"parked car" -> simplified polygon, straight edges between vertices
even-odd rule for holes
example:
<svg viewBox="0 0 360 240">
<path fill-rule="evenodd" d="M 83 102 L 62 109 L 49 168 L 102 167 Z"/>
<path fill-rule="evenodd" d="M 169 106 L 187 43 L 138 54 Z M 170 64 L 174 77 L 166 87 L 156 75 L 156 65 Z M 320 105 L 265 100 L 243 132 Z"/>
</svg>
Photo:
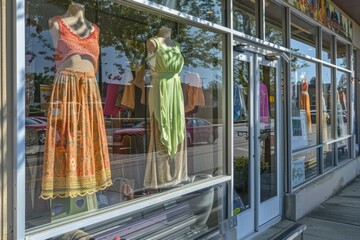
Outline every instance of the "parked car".
<svg viewBox="0 0 360 240">
<path fill-rule="evenodd" d="M 218 127 L 212 124 L 208 121 L 204 119 L 200 118 L 186 118 L 186 133 L 188 147 L 196 143 L 205 143 L 209 144 L 213 143 L 218 137 Z M 130 128 L 127 128 L 115 131 L 113 134 L 113 140 L 114 144 L 119 143 L 120 148 L 125 136 L 138 135 L 145 136 L 145 121 L 142 121 Z M 147 130 L 149 136 L 150 131 L 149 126 Z"/>
<path fill-rule="evenodd" d="M 37 133 L 40 146 L 41 145 L 45 144 L 46 128 L 47 122 L 42 119 L 43 118 L 35 117 L 26 117 L 25 120 L 25 125 L 26 127 L 34 129 Z"/>
</svg>

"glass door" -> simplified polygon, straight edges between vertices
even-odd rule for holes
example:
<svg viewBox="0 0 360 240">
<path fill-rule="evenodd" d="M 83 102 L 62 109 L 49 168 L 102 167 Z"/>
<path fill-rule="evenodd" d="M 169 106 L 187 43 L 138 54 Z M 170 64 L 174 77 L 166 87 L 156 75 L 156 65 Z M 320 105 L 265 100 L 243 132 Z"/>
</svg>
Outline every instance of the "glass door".
<svg viewBox="0 0 360 240">
<path fill-rule="evenodd" d="M 257 55 L 256 80 L 257 88 L 255 101 L 258 108 L 257 111 L 258 116 L 255 120 L 257 124 L 255 124 L 256 134 L 255 143 L 255 156 L 257 160 L 255 162 L 255 177 L 257 193 L 256 195 L 256 202 L 259 203 L 258 220 L 258 227 L 279 215 L 280 211 L 279 196 L 279 176 L 278 151 L 277 142 L 278 144 L 277 126 L 279 103 L 281 97 L 278 90 L 280 75 L 278 60 L 271 61 L 265 60 L 265 56 Z"/>
<path fill-rule="evenodd" d="M 279 71 L 278 60 L 270 61 L 266 60 L 264 56 L 251 53 L 240 53 L 235 51 L 234 54 L 233 117 L 234 139 L 233 143 L 234 159 L 234 212 L 238 218 L 238 237 L 244 237 L 254 232 L 262 225 L 276 217 L 280 214 L 278 175 L 279 171 L 277 142 L 278 143 L 277 127 L 279 103 L 280 96 L 278 91 L 280 78 Z"/>
</svg>

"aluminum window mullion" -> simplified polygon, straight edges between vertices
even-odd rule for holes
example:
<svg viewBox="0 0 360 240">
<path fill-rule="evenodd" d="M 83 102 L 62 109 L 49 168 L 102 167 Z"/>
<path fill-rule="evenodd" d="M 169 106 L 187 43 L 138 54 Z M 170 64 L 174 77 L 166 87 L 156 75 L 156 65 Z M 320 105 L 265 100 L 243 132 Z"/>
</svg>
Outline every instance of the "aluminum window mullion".
<svg viewBox="0 0 360 240">
<path fill-rule="evenodd" d="M 334 67 L 330 70 L 332 70 L 332 80 L 331 84 L 332 88 L 332 110 L 334 118 L 333 117 L 332 128 L 332 135 L 334 140 L 336 140 L 334 144 L 334 166 L 338 166 L 338 156 L 337 145 L 338 147 L 337 141 L 338 135 L 337 137 L 337 132 L 336 130 L 338 125 L 337 122 L 337 114 L 338 116 L 337 109 L 337 98 L 336 85 L 337 69 L 338 68 Z M 334 34 L 333 37 L 333 44 L 332 42 L 333 48 L 332 63 L 336 65 L 337 49 L 337 38 Z"/>
<path fill-rule="evenodd" d="M 349 132 L 352 136 L 350 143 L 350 157 L 353 158 L 355 157 L 355 127 L 354 122 L 355 124 L 355 119 L 354 114 L 355 116 L 354 110 L 355 112 L 354 103 L 354 90 L 355 86 L 354 75 L 354 65 L 352 59 L 354 54 L 353 47 L 352 45 L 348 45 L 348 61 L 350 66 L 349 67 L 351 74 L 348 79 L 349 79 L 348 83 L 350 91 L 348 94 L 349 96 L 348 95 L 349 109 L 352 111 L 348 111 L 348 118 L 350 121 L 350 132 Z M 355 62 L 355 57 L 354 60 Z"/>
<path fill-rule="evenodd" d="M 317 139 L 319 144 L 323 144 L 323 125 L 322 127 L 324 114 L 323 115 L 324 110 L 322 105 L 323 89 L 322 74 L 322 70 L 323 66 L 321 61 L 320 63 L 317 63 L 317 73 L 316 73 L 318 81 L 316 81 L 316 96 L 317 94 L 316 101 L 316 105 L 318 116 L 316 117 L 318 133 Z M 323 42 L 322 33 L 322 28 L 318 26 L 317 31 L 317 46 L 318 44 L 317 51 L 317 56 L 320 60 L 322 57 Z M 323 147 L 322 147 L 317 151 L 318 153 L 318 173 L 321 174 L 324 172 L 323 151 Z"/>
<path fill-rule="evenodd" d="M 284 144 L 285 148 L 285 165 L 284 172 L 285 170 L 284 176 L 286 176 L 286 182 L 285 180 L 286 185 L 285 190 L 291 194 L 293 191 L 292 176 L 293 178 L 292 171 L 292 142 L 291 144 L 292 138 L 292 113 L 291 98 L 290 94 L 291 90 L 290 91 L 291 83 L 291 61 L 285 63 L 286 68 L 284 81 L 285 81 L 286 92 L 285 93 L 286 98 L 285 99 L 285 110 L 286 114 L 285 129 L 286 135 Z M 291 48 L 291 11 L 287 6 L 285 9 L 285 26 L 284 26 L 286 34 L 285 46 L 289 49 Z"/>
<path fill-rule="evenodd" d="M 265 6 L 264 1 L 266 0 L 258 0 L 258 4 L 255 5 L 256 13 L 256 18 L 258 22 L 257 27 L 257 35 L 259 39 L 264 40 L 265 40 Z"/>
<path fill-rule="evenodd" d="M 14 231 L 13 235 L 14 239 L 25 239 L 25 196 L 24 198 L 25 190 L 25 142 L 25 84 L 25 40 L 24 36 L 25 30 L 25 0 L 16 0 L 14 1 L 7 1 L 10 11 L 7 19 L 12 26 L 11 30 L 12 30 L 10 39 L 15 43 L 13 48 L 8 52 L 12 52 L 11 62 L 8 62 L 12 68 L 11 75 L 15 78 L 13 82 L 12 103 L 13 121 L 12 130 L 13 142 L 14 176 L 14 187 L 13 191 L 14 196 L 13 203 L 13 214 L 14 218 L 13 222 Z"/>
<path fill-rule="evenodd" d="M 232 32 L 227 34 L 225 44 L 226 42 L 225 54 L 227 63 L 225 70 L 225 76 L 227 76 L 225 84 L 226 88 L 223 88 L 223 98 L 225 98 L 225 101 L 223 101 L 223 109 L 225 110 L 225 114 L 222 116 L 227 116 L 225 120 L 226 126 L 226 131 L 223 131 L 223 133 L 228 135 L 223 135 L 223 139 L 227 139 L 223 143 L 223 148 L 226 149 L 223 158 L 227 167 L 227 172 L 232 176 L 230 183 L 230 189 L 228 189 L 228 194 L 227 205 L 229 206 L 226 213 L 228 217 L 233 216 L 233 210 L 234 188 L 234 181 L 233 158 L 234 154 L 233 149 L 234 136 L 233 115 L 233 69 L 234 69 L 233 62 L 233 36 Z M 230 29 L 233 29 L 233 13 L 229 10 L 229 12 L 225 12 Z M 233 9 L 232 0 L 227 0 L 226 3 L 227 5 L 225 9 Z"/>
</svg>

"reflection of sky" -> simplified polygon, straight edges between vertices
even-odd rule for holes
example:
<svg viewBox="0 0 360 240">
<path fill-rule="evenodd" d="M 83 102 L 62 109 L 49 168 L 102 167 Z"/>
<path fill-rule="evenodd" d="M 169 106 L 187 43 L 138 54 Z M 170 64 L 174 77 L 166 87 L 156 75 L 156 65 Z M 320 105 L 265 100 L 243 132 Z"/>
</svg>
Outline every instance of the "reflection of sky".
<svg viewBox="0 0 360 240">
<path fill-rule="evenodd" d="M 45 73 L 45 69 L 46 67 L 50 68 L 56 64 L 51 60 L 47 60 L 46 57 L 50 57 L 52 58 L 54 54 L 53 49 L 53 45 L 50 34 L 49 30 L 45 30 L 38 34 L 36 32 L 36 27 L 26 27 L 26 36 L 28 41 L 26 43 L 26 53 L 27 51 L 26 59 L 29 60 L 32 58 L 32 54 L 35 54 L 35 57 L 32 63 L 26 62 L 27 65 L 32 65 L 31 70 L 37 73 Z"/>
</svg>

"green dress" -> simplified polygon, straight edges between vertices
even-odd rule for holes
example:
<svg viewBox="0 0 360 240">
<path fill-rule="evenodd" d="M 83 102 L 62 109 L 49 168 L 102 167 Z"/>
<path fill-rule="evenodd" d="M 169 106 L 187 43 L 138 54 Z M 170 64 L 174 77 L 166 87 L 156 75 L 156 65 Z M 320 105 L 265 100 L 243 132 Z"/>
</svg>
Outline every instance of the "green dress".
<svg viewBox="0 0 360 240">
<path fill-rule="evenodd" d="M 146 187 L 155 188 L 171 186 L 187 179 L 187 159 L 185 139 L 185 123 L 184 100 L 181 85 L 180 73 L 184 64 L 184 60 L 178 44 L 173 47 L 168 47 L 155 40 L 157 47 L 155 53 L 149 57 L 152 75 L 152 82 L 149 91 L 148 101 L 150 117 L 150 130 L 149 153 L 146 166 L 144 185 Z"/>
</svg>

